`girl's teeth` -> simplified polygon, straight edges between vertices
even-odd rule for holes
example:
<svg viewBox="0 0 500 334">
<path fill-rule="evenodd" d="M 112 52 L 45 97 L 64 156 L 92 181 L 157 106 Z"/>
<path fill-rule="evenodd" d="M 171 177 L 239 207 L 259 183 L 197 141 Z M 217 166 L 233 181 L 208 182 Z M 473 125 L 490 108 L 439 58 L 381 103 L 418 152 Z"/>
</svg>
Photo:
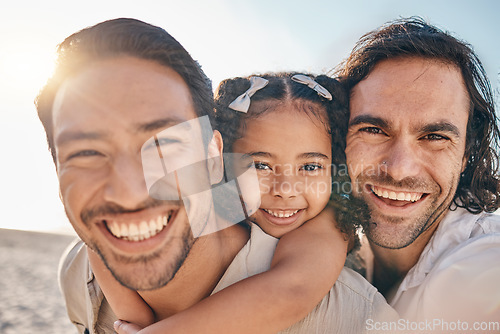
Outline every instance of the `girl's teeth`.
<svg viewBox="0 0 500 334">
<path fill-rule="evenodd" d="M 106 224 L 109 230 L 115 237 L 131 241 L 140 241 L 148 239 L 154 236 L 166 227 L 170 216 L 168 213 L 167 215 L 163 215 L 149 221 L 143 221 L 139 223 L 119 224 L 115 221 L 107 221 Z"/>
<path fill-rule="evenodd" d="M 299 210 L 289 211 L 276 211 L 265 209 L 263 210 L 265 211 L 271 215 L 278 218 L 288 218 L 296 214 Z"/>
</svg>

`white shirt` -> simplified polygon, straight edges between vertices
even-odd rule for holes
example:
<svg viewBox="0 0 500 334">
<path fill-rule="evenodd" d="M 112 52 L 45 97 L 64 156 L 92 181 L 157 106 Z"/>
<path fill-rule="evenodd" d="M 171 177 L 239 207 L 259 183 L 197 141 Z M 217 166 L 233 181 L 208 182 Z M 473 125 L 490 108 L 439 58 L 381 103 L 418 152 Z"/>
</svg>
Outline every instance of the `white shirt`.
<svg viewBox="0 0 500 334">
<path fill-rule="evenodd" d="M 335 284 L 330 291 L 310 314 L 301 321 L 281 333 L 326 334 L 375 333 L 367 330 L 366 322 L 394 321 L 399 318 L 396 313 L 387 303 L 382 295 L 369 283 L 362 276 L 350 269 L 344 268 Z M 78 241 L 70 245 L 61 259 L 59 270 L 59 282 L 70 320 L 74 323 L 79 333 L 97 334 L 108 333 L 114 333 L 113 322 L 117 319 L 106 300 L 94 276 L 89 264 L 86 250 L 82 241 Z M 251 237 L 247 243 L 237 255 L 212 293 L 214 293 L 238 281 L 269 269 L 276 246 L 279 240 L 266 234 L 256 225 L 252 225 Z"/>
<path fill-rule="evenodd" d="M 374 322 L 383 322 L 396 321 L 398 317 L 397 313 L 389 306 L 382 295 L 364 278 L 356 272 L 345 266 L 335 284 L 324 298 L 306 318 L 280 333 L 305 333 L 309 334 L 318 333 L 331 334 L 368 333 L 367 321 Z M 251 237 L 249 241 L 239 252 L 214 290 L 213 294 L 238 281 L 248 277 L 268 270 L 277 244 L 279 240 L 265 233 L 256 225 L 252 223 Z"/>
<path fill-rule="evenodd" d="M 421 322 L 448 322 L 448 326 L 456 326 L 458 321 L 467 322 L 469 331 L 476 321 L 494 321 L 500 326 L 500 215 L 484 213 L 473 215 L 461 207 L 453 211 L 450 210 L 441 222 L 423 251 L 417 263 L 407 274 L 389 301 L 403 319 Z M 373 270 L 373 256 L 364 237 L 362 251 L 367 263 L 367 276 L 370 281 Z M 496 331 L 500 331 L 500 327 Z"/>
</svg>

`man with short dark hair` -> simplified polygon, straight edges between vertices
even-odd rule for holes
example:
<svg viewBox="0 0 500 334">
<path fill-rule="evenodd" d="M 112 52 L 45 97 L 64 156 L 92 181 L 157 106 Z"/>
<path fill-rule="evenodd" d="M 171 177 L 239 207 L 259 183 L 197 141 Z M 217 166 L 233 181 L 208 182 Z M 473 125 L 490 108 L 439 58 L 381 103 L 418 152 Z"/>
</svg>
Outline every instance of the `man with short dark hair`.
<svg viewBox="0 0 500 334">
<path fill-rule="evenodd" d="M 498 209 L 500 201 L 497 154 L 494 150 L 500 138 L 490 86 L 480 62 L 468 45 L 416 17 L 392 22 L 362 37 L 338 73 L 350 91 L 350 114 L 347 138 L 346 156 L 355 196 L 362 197 L 371 209 L 371 220 L 363 225 L 368 244 L 364 245 L 368 279 L 384 294 L 391 305 L 406 319 L 432 321 L 436 319 L 469 321 L 472 330 L 472 321 L 500 319 L 500 289 L 496 286 L 500 280 L 500 217 L 490 213 Z"/>
<path fill-rule="evenodd" d="M 54 75 L 42 91 L 37 101 L 38 114 L 46 130 L 49 145 L 59 177 L 61 196 L 67 215 L 75 230 L 91 251 L 97 252 L 118 281 L 131 289 L 143 291 L 143 297 L 155 311 L 162 304 L 160 316 L 168 316 L 210 294 L 232 260 L 248 240 L 248 232 L 240 226 L 235 225 L 203 237 L 203 242 L 197 242 L 212 213 L 212 200 L 206 196 L 178 197 L 176 192 L 187 189 L 182 180 L 160 178 L 164 189 L 170 189 L 171 197 L 153 198 L 145 182 L 143 159 L 151 152 L 156 153 L 169 143 L 186 149 L 186 154 L 175 152 L 176 159 L 183 157 L 185 161 L 206 161 L 208 156 L 221 157 L 222 143 L 220 133 L 193 129 L 200 118 L 213 116 L 213 100 L 210 84 L 198 65 L 175 39 L 161 29 L 136 20 L 120 19 L 105 22 L 71 36 L 59 46 L 59 62 Z M 61 284 L 70 317 L 81 332 L 113 332 L 114 316 L 88 268 L 87 248 L 80 242 L 71 249 L 61 266 Z M 219 173 L 217 164 L 205 164 L 190 176 L 209 190 L 212 175 Z M 190 292 L 190 297 L 158 301 L 154 295 L 168 283 L 168 289 Z M 162 137 L 164 129 L 175 129 L 175 133 Z M 190 266 L 189 274 L 181 269 Z M 194 282 L 193 277 L 206 277 Z M 89 276 L 88 289 L 84 289 Z"/>
</svg>

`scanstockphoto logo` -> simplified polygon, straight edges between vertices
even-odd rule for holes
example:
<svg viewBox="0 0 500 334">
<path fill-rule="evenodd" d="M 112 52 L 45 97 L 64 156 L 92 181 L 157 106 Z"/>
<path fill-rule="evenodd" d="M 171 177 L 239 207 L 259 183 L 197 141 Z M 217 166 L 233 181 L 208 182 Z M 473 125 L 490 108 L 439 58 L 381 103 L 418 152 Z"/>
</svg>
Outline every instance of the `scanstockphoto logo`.
<svg viewBox="0 0 500 334">
<path fill-rule="evenodd" d="M 366 324 L 366 330 L 370 333 L 452 333 L 491 333 L 500 331 L 500 321 L 481 321 L 471 322 L 460 320 L 450 321 L 440 318 L 421 320 L 423 321 L 411 321 L 403 318 L 396 321 L 375 321 L 372 319 L 367 319 Z"/>
</svg>

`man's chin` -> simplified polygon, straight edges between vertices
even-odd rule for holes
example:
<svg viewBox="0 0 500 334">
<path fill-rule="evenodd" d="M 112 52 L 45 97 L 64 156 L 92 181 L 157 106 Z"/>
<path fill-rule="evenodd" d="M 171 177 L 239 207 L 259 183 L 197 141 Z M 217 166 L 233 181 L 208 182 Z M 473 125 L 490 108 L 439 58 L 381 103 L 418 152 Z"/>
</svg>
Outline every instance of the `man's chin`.
<svg viewBox="0 0 500 334">
<path fill-rule="evenodd" d="M 169 283 L 175 276 L 187 257 L 195 241 L 187 228 L 183 237 L 175 239 L 181 243 L 167 245 L 163 248 L 153 253 L 145 255 L 139 255 L 131 257 L 113 254 L 102 256 L 102 252 L 99 252 L 104 260 L 104 262 L 117 281 L 124 286 L 133 290 L 140 291 L 154 290 L 162 287 Z"/>
<path fill-rule="evenodd" d="M 401 217 L 396 218 L 394 217 L 382 217 L 372 216 L 372 219 L 369 223 L 364 225 L 365 234 L 371 243 L 383 248 L 392 249 L 402 249 L 412 244 L 422 232 L 422 225 L 418 222 L 413 222 Z"/>
<path fill-rule="evenodd" d="M 122 285 L 132 290 L 141 291 L 156 290 L 168 284 L 175 275 L 178 270 L 166 269 L 165 271 L 161 272 L 153 268 L 149 268 L 145 266 L 140 267 L 134 266 L 134 268 L 130 268 L 130 270 L 113 270 L 112 272 L 116 280 Z M 181 262 L 178 267 L 183 264 Z"/>
</svg>

